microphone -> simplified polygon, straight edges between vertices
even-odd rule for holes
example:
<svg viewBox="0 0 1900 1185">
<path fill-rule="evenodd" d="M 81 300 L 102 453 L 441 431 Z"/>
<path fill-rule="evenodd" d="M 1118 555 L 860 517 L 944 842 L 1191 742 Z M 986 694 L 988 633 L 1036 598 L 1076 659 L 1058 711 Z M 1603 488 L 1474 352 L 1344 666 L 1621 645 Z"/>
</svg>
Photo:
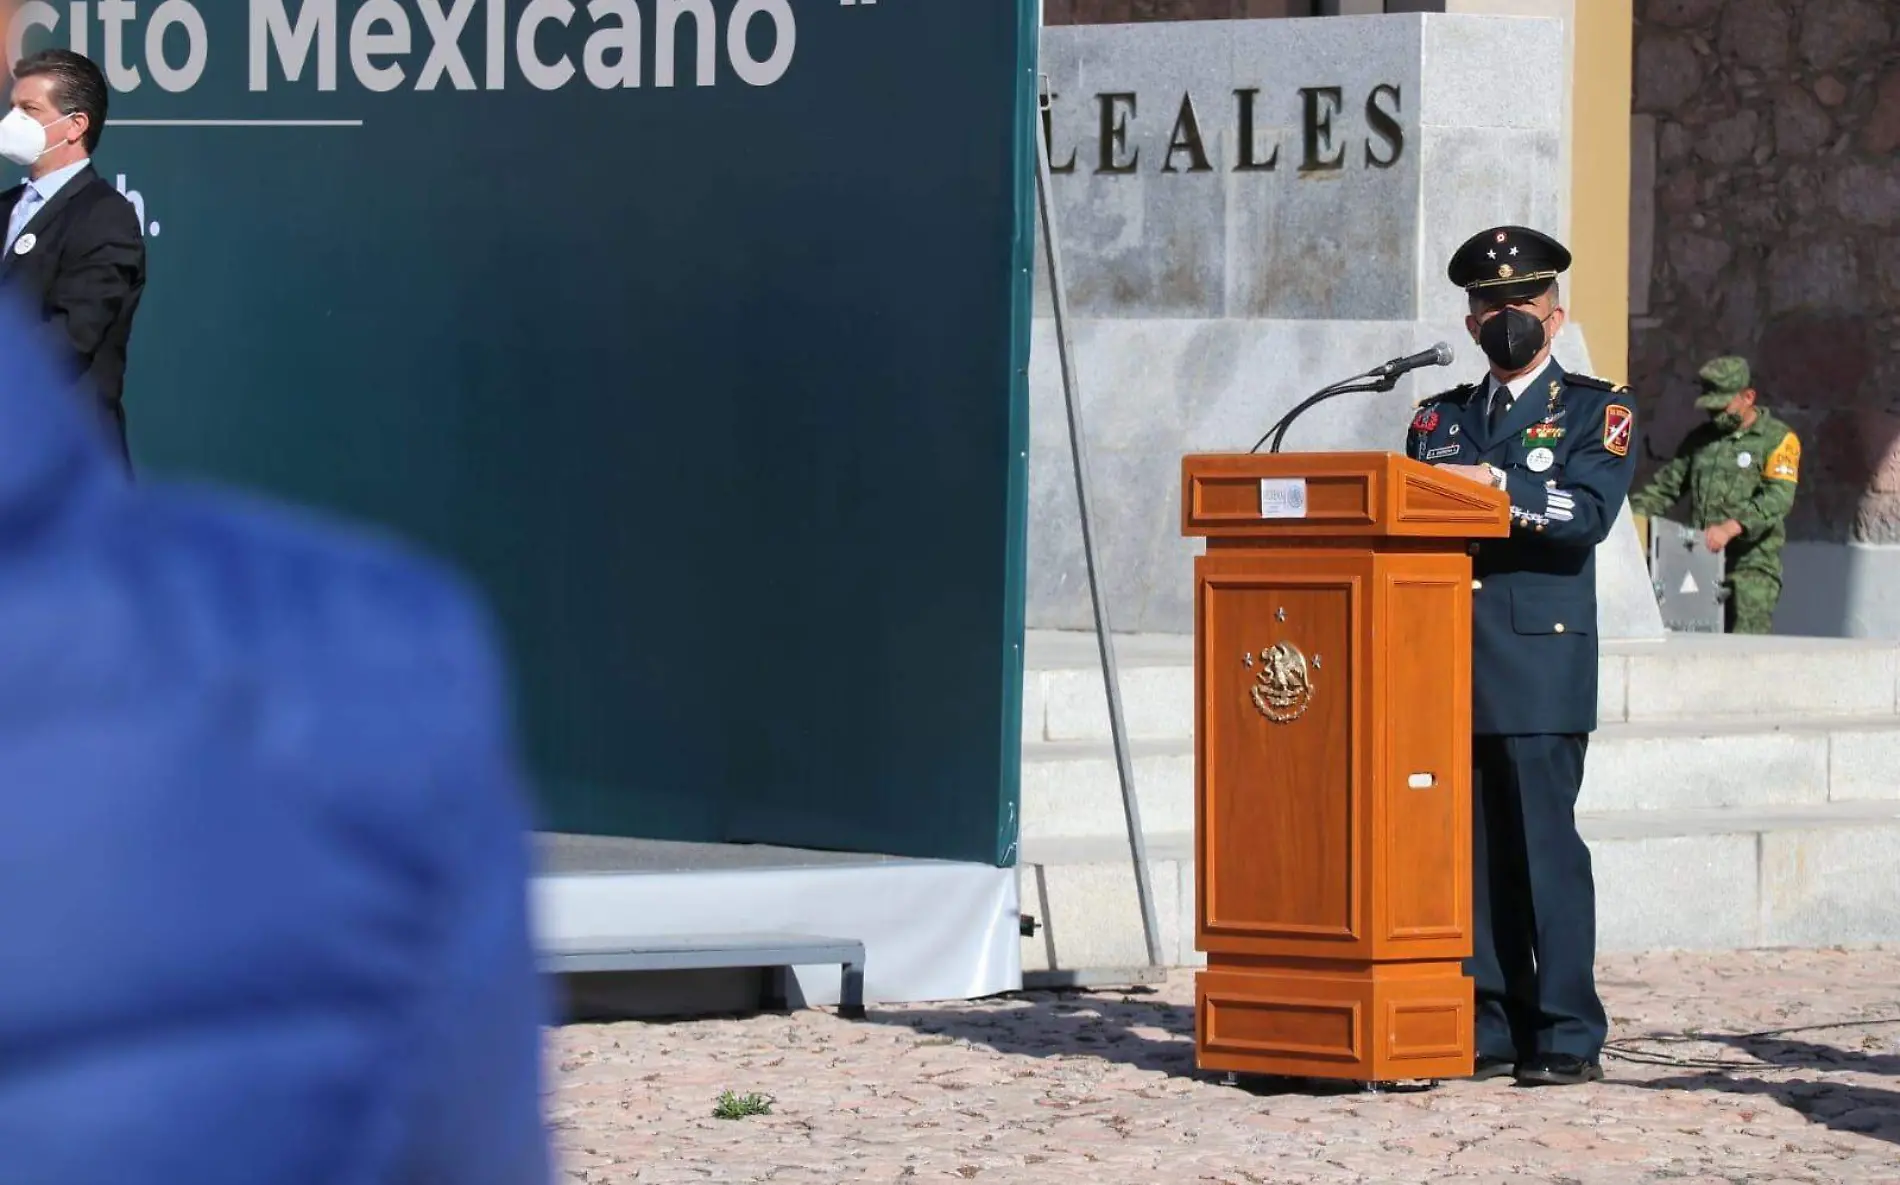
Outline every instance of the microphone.
<svg viewBox="0 0 1900 1185">
<path fill-rule="evenodd" d="M 1429 349 L 1413 355 L 1391 361 L 1371 371 L 1370 375 L 1386 378 L 1393 378 L 1426 366 L 1449 366 L 1454 358 L 1453 351 L 1447 343 L 1441 341 Z"/>
</svg>

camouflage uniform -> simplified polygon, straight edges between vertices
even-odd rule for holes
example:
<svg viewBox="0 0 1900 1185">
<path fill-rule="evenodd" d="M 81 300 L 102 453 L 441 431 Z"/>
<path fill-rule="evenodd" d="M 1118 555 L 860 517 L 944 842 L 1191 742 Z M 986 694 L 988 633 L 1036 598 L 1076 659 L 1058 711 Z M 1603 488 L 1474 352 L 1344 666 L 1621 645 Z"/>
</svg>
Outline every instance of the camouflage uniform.
<svg viewBox="0 0 1900 1185">
<path fill-rule="evenodd" d="M 1668 510 L 1686 491 L 1690 502 L 1690 525 L 1700 530 L 1733 519 L 1744 529 L 1725 549 L 1728 624 L 1731 633 L 1768 634 L 1782 587 L 1782 552 L 1786 537 L 1785 520 L 1795 499 L 1802 446 L 1790 426 L 1757 406 L 1754 422 L 1745 428 L 1715 420 L 1690 432 L 1671 459 L 1631 501 L 1632 513 L 1653 516 Z M 1705 393 L 1696 400 L 1697 408 L 1717 413 L 1750 384 L 1749 365 L 1741 358 L 1727 357 L 1713 360 L 1700 371 Z"/>
</svg>

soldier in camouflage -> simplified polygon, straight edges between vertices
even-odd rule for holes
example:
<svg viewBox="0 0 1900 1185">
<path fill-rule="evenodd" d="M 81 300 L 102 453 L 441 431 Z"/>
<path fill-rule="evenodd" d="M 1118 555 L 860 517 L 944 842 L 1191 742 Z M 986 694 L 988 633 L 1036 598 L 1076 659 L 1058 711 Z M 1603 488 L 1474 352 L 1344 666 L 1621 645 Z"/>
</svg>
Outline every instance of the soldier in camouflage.
<svg viewBox="0 0 1900 1185">
<path fill-rule="evenodd" d="M 1695 404 L 1712 418 L 1687 436 L 1673 457 L 1630 502 L 1633 514 L 1654 516 L 1666 511 L 1687 492 L 1692 526 L 1702 530 L 1707 548 L 1726 557 L 1726 611 L 1729 633 L 1768 634 L 1782 587 L 1782 552 L 1786 537 L 1785 520 L 1792 507 L 1798 483 L 1801 445 L 1793 429 L 1758 405 L 1747 361 L 1730 355 L 1708 362 L 1699 373 L 1703 390 Z"/>
</svg>

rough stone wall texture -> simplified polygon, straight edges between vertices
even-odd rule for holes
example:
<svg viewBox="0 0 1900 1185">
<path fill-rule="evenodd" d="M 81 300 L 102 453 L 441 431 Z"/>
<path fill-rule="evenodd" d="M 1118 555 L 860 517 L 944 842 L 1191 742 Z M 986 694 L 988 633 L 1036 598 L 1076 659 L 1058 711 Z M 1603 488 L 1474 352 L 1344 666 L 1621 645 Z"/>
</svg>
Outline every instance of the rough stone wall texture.
<svg viewBox="0 0 1900 1185">
<path fill-rule="evenodd" d="M 1309 15 L 1315 10 L 1311 0 L 1045 0 L 1044 23 L 1052 25 L 1071 24 L 1120 23 L 1147 20 L 1172 20 L 1234 18 L 1264 18 Z"/>
<path fill-rule="evenodd" d="M 1900 4 L 1890 0 L 1636 0 L 1635 97 L 1638 158 L 1653 150 L 1653 191 L 1636 193 L 1637 237 L 1653 244 L 1634 274 L 1631 379 L 1648 419 L 1646 477 L 1698 417 L 1690 406 L 1695 370 L 1705 357 L 1737 351 L 1753 358 L 1762 398 L 1797 429 L 1804 442 L 1803 481 L 1790 527 L 1794 539 L 1900 543 L 1900 154 Z"/>
</svg>

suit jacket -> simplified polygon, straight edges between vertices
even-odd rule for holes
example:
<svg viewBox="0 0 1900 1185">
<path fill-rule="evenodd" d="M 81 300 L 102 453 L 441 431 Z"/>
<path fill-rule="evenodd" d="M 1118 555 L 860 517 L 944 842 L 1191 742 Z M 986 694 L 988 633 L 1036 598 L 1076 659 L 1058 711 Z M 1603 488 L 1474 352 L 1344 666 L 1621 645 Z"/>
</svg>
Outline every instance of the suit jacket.
<svg viewBox="0 0 1900 1185">
<path fill-rule="evenodd" d="M 129 464 L 122 399 L 129 337 L 144 288 L 146 271 L 144 240 L 133 204 L 88 166 L 77 173 L 53 198 L 38 209 L 0 261 L 0 291 L 15 298 L 28 314 L 37 317 L 55 359 L 75 391 L 93 408 L 100 425 L 122 460 Z M 18 185 L 0 194 L 0 228 L 9 219 L 25 187 Z M 28 251 L 17 250 L 24 241 L 32 244 Z"/>
<path fill-rule="evenodd" d="M 1624 503 L 1635 471 L 1635 403 L 1626 389 L 1589 376 L 1567 373 L 1552 360 L 1513 405 L 1494 433 L 1488 425 L 1487 383 L 1468 384 L 1422 402 L 1407 434 L 1407 455 L 1430 464 L 1491 464 L 1505 471 L 1511 506 L 1510 535 L 1473 544 L 1473 729 L 1479 735 L 1586 734 L 1597 727 L 1598 660 L 1595 548 L 1607 537 Z"/>
<path fill-rule="evenodd" d="M 541 1027 L 555 1015 L 534 958 L 529 921 L 530 813 L 514 743 L 498 637 L 475 595 L 453 574 L 398 547 L 276 505 L 132 481 L 64 395 L 32 320 L 0 307 L 0 789 L 0 1181 L 91 1185 L 410 1185 L 545 1185 L 551 1164 L 542 1117 Z"/>
</svg>

